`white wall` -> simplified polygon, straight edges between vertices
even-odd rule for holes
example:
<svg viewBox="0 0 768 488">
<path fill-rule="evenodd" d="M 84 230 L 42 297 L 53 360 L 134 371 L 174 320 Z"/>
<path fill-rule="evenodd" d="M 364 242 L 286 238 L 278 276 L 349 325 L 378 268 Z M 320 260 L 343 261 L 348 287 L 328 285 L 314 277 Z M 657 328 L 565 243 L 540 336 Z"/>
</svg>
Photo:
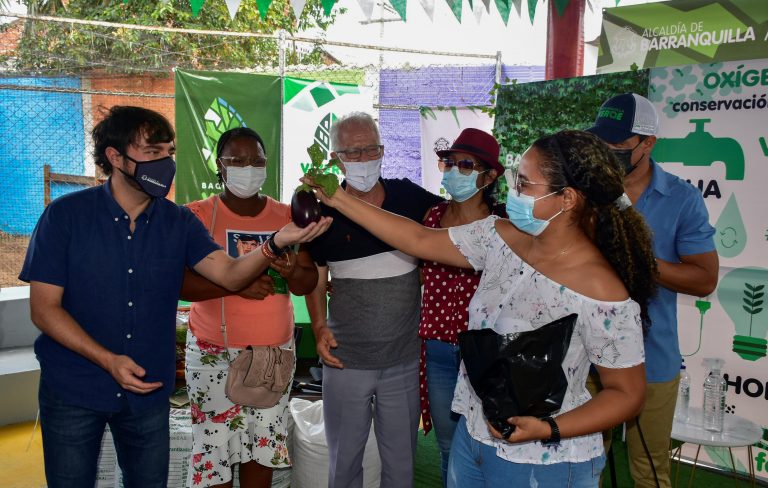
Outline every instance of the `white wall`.
<svg viewBox="0 0 768 488">
<path fill-rule="evenodd" d="M 29 287 L 0 288 L 0 392 L 8 392 L 0 403 L 0 426 L 34 419 L 38 408 L 37 393 L 39 378 L 39 366 L 32 349 L 33 342 L 40 332 L 31 321 L 29 309 Z"/>
</svg>

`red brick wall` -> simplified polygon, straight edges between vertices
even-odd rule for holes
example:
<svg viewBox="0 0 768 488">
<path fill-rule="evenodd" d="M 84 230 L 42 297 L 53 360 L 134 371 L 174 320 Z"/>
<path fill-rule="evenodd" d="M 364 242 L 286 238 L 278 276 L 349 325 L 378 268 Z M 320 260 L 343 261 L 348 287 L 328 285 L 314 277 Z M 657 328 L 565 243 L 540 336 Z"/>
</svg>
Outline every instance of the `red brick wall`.
<svg viewBox="0 0 768 488">
<path fill-rule="evenodd" d="M 95 73 L 83 78 L 83 88 L 87 88 L 90 83 L 90 89 L 95 91 L 120 92 L 155 94 L 167 94 L 170 98 L 162 98 L 105 94 L 91 94 L 92 118 L 94 126 L 103 118 L 104 110 L 116 105 L 127 105 L 138 106 L 153 110 L 162 114 L 175 126 L 174 76 L 172 72 L 166 75 L 140 74 L 134 75 L 113 75 L 101 73 Z M 167 198 L 173 201 L 175 193 L 173 186 Z"/>
<path fill-rule="evenodd" d="M 0 55 L 13 55 L 16 51 L 24 29 L 24 24 L 22 20 L 16 20 L 4 26 L 0 33 Z"/>
<path fill-rule="evenodd" d="M 173 124 L 175 120 L 174 81 L 173 73 L 166 75 L 152 75 L 148 74 L 127 76 L 123 75 L 94 75 L 88 79 L 91 89 L 97 91 L 126 92 L 156 94 L 166 94 L 171 98 L 156 98 L 116 95 L 91 95 L 94 124 L 101 118 L 99 107 L 109 108 L 115 105 L 133 105 L 152 109 L 166 116 Z M 84 78 L 84 86 L 87 79 Z"/>
</svg>

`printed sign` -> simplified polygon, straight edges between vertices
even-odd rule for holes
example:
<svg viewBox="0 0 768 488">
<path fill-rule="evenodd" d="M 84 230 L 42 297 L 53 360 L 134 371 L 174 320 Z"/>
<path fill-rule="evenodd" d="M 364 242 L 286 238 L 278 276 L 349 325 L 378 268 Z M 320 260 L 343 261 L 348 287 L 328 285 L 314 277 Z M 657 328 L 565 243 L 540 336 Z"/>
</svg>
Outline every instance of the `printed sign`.
<svg viewBox="0 0 768 488">
<path fill-rule="evenodd" d="M 643 68 L 764 58 L 768 56 L 768 9 L 764 0 L 673 0 L 664 2 L 635 5 L 604 9 L 598 57 L 597 73 L 603 73 L 629 70 L 634 67 Z"/>
</svg>

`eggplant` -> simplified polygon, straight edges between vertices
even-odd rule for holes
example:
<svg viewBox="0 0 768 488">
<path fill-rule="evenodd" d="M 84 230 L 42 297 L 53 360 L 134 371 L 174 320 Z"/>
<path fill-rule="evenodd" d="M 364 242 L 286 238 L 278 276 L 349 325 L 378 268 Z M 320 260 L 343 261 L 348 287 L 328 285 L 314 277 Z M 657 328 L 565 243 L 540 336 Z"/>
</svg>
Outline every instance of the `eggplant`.
<svg viewBox="0 0 768 488">
<path fill-rule="evenodd" d="M 312 191 L 302 190 L 295 191 L 291 201 L 291 216 L 294 223 L 301 228 L 307 227 L 310 223 L 319 221 L 322 214 L 320 204 Z"/>
</svg>

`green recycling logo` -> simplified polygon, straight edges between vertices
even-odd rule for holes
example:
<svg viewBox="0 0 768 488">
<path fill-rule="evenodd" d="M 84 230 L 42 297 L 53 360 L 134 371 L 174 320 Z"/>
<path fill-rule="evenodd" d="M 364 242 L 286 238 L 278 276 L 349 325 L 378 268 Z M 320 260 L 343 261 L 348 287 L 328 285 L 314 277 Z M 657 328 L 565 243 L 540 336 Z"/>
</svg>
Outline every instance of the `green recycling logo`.
<svg viewBox="0 0 768 488">
<path fill-rule="evenodd" d="M 329 113 L 323 117 L 323 118 L 316 128 L 314 135 L 314 141 L 320 145 L 323 151 L 323 159 L 327 161 L 330 159 L 331 146 L 330 135 L 330 130 L 333 123 L 337 120 L 337 116 L 333 113 Z"/>
<path fill-rule="evenodd" d="M 206 138 L 204 147 L 201 150 L 205 163 L 209 170 L 215 174 L 217 173 L 217 168 L 215 159 L 215 148 L 221 135 L 228 130 L 239 127 L 247 127 L 246 123 L 236 109 L 221 97 L 217 97 L 212 102 L 204 116 L 205 130 Z"/>
</svg>

